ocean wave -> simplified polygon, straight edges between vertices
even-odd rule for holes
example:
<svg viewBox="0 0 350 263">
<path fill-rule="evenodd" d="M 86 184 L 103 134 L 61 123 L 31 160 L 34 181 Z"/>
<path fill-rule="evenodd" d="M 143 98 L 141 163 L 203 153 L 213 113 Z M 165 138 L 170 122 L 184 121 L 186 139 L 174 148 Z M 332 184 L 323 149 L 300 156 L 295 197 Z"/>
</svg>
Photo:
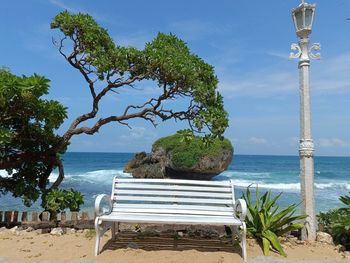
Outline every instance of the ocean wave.
<svg viewBox="0 0 350 263">
<path fill-rule="evenodd" d="M 261 181 L 251 182 L 253 181 L 243 180 L 233 180 L 235 186 L 242 187 L 248 187 L 249 185 L 256 186 L 256 185 L 260 188 L 276 190 L 291 191 L 300 191 L 300 183 L 269 183 Z M 330 183 L 315 183 L 315 188 L 317 189 L 324 190 L 328 189 L 329 190 L 350 190 L 350 183 L 344 182 L 334 182 Z"/>
<path fill-rule="evenodd" d="M 116 170 L 110 169 L 112 170 L 100 170 L 90 171 L 85 173 L 71 174 L 69 173 L 65 174 L 65 179 L 74 181 L 75 180 L 84 181 L 90 183 L 100 182 L 105 182 L 110 184 L 114 176 L 116 176 L 122 178 L 128 178 L 132 176 L 128 173 L 125 173 L 121 170 Z M 50 174 L 49 181 L 53 182 L 57 179 L 58 175 L 59 174 L 55 172 Z"/>
<path fill-rule="evenodd" d="M 233 172 L 227 171 L 214 178 L 214 180 L 223 180 L 232 179 L 236 187 L 247 187 L 252 184 L 260 186 L 259 188 L 276 190 L 289 191 L 293 192 L 300 191 L 300 183 L 298 182 L 279 183 L 271 182 L 272 177 L 270 173 L 244 172 Z M 77 181 L 85 183 L 89 183 L 110 184 L 114 176 L 121 178 L 128 178 L 133 177 L 128 173 L 124 173 L 123 170 L 109 169 L 111 170 L 98 170 L 81 173 L 69 173 L 65 174 L 65 182 L 69 181 L 73 183 Z M 350 190 L 350 183 L 346 181 L 335 181 L 325 182 L 325 179 L 315 183 L 315 189 L 324 190 Z M 57 171 L 50 174 L 49 180 L 51 183 L 55 182 L 58 176 Z M 8 173 L 4 170 L 0 170 L 0 177 L 9 177 Z M 242 179 L 233 179 L 239 177 L 239 176 L 248 178 L 246 180 Z M 253 177 L 256 177 L 255 181 Z"/>
<path fill-rule="evenodd" d="M 342 182 L 335 182 L 331 183 L 315 183 L 315 187 L 318 189 L 337 189 L 350 190 L 350 183 Z"/>
<path fill-rule="evenodd" d="M 12 177 L 12 175 L 9 175 L 7 171 L 5 170 L 0 170 L 0 176 L 3 177 Z M 12 170 L 13 173 L 15 170 Z"/>
<path fill-rule="evenodd" d="M 271 173 L 267 172 L 248 172 L 230 171 L 224 171 L 218 176 L 225 176 L 231 178 L 241 176 L 239 177 L 244 177 L 261 178 L 261 177 L 266 178 L 271 177 Z"/>
<path fill-rule="evenodd" d="M 259 186 L 257 187 L 267 189 L 282 190 L 300 190 L 300 184 L 298 183 L 268 183 L 261 181 L 254 181 L 256 182 L 245 180 L 233 180 L 234 185 L 238 187 L 247 187 L 250 185 L 255 186 Z"/>
</svg>

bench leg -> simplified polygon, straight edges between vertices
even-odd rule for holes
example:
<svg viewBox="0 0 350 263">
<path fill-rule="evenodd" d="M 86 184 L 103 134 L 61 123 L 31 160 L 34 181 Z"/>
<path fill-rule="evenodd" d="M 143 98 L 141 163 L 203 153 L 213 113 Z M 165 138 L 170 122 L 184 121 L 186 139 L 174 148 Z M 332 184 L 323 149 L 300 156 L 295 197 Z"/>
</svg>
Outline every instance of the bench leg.
<svg viewBox="0 0 350 263">
<path fill-rule="evenodd" d="M 97 256 L 99 254 L 100 250 L 100 243 L 101 239 L 100 232 L 100 225 L 99 227 L 98 217 L 96 217 L 95 222 L 95 230 L 96 234 L 95 249 L 95 256 Z"/>
<path fill-rule="evenodd" d="M 246 243 L 246 226 L 245 222 L 243 222 L 241 227 L 242 229 L 241 237 L 241 241 L 242 255 L 244 262 L 247 262 L 247 258 Z"/>
<path fill-rule="evenodd" d="M 116 233 L 119 233 L 119 222 L 113 222 L 112 225 L 111 229 L 112 233 L 112 240 L 114 241 L 116 238 Z"/>
</svg>

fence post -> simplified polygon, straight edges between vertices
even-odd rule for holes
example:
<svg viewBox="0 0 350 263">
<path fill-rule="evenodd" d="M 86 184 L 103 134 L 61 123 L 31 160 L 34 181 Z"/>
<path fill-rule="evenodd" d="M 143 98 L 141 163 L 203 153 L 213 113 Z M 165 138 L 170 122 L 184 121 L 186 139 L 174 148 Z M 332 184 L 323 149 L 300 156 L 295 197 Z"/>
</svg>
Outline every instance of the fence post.
<svg viewBox="0 0 350 263">
<path fill-rule="evenodd" d="M 63 211 L 61 213 L 61 222 L 65 222 L 66 220 L 66 213 L 67 212 Z"/>
<path fill-rule="evenodd" d="M 26 212 L 22 212 L 21 221 L 23 223 L 27 223 L 28 219 L 28 213 Z"/>
<path fill-rule="evenodd" d="M 6 226 L 10 226 L 16 224 L 17 224 L 18 220 L 18 211 L 5 211 L 5 215 L 4 222 Z"/>
<path fill-rule="evenodd" d="M 43 212 L 42 213 L 42 220 L 41 221 L 45 222 L 49 221 L 49 212 L 45 211 Z"/>
<path fill-rule="evenodd" d="M 83 212 L 82 213 L 82 220 L 89 220 L 89 213 L 85 211 Z"/>
<path fill-rule="evenodd" d="M 38 214 L 35 210 L 34 212 L 33 210 L 32 215 L 31 221 L 35 223 L 38 222 Z"/>
<path fill-rule="evenodd" d="M 73 221 L 77 221 L 78 219 L 78 212 L 72 212 L 71 215 L 71 220 Z"/>
</svg>

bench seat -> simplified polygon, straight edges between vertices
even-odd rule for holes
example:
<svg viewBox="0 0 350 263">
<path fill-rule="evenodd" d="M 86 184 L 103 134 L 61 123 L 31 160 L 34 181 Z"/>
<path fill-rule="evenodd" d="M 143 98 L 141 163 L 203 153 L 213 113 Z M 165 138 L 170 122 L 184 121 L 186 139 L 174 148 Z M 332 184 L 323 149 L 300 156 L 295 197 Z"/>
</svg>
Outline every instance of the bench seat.
<svg viewBox="0 0 350 263">
<path fill-rule="evenodd" d="M 99 218 L 103 221 L 109 221 L 113 222 L 113 221 L 129 223 L 145 223 L 149 222 L 156 223 L 167 223 L 171 224 L 175 222 L 178 224 L 196 224 L 219 225 L 241 225 L 241 220 L 227 216 L 221 216 L 199 215 L 183 215 L 154 213 L 150 214 L 151 213 L 124 213 L 114 212 Z"/>
</svg>

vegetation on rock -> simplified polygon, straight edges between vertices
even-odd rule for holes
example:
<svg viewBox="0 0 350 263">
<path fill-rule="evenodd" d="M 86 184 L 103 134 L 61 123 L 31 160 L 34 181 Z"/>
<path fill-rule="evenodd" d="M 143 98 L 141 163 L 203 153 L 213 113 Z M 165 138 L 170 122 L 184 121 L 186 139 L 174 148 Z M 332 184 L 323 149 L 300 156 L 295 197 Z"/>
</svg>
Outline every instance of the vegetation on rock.
<svg viewBox="0 0 350 263">
<path fill-rule="evenodd" d="M 294 223 L 297 221 L 307 218 L 305 215 L 294 215 L 297 205 L 293 204 L 284 209 L 280 209 L 276 203 L 283 193 L 279 194 L 273 198 L 271 198 L 271 192 L 269 191 L 260 196 L 259 189 L 257 186 L 256 191 L 255 200 L 253 201 L 251 197 L 250 185 L 243 196 L 243 197 L 247 204 L 248 212 L 246 221 L 248 233 L 255 237 L 262 245 L 264 255 L 268 255 L 271 247 L 279 252 L 282 256 L 287 256 L 283 249 L 278 238 L 278 237 L 295 230 L 303 228 L 303 224 Z"/>
<path fill-rule="evenodd" d="M 176 134 L 158 139 L 153 145 L 153 149 L 156 148 L 161 147 L 167 152 L 171 152 L 172 161 L 176 166 L 181 167 L 185 167 L 189 168 L 195 165 L 201 158 L 205 156 L 209 157 L 216 157 L 220 155 L 224 150 L 233 152 L 233 148 L 231 142 L 227 139 L 222 139 L 216 138 L 211 141 L 208 145 L 203 144 L 203 137 L 195 136 L 189 137 L 188 133 L 184 135 L 181 131 Z"/>
<path fill-rule="evenodd" d="M 347 249 L 345 250 L 350 250 L 350 196 L 342 196 L 338 199 L 346 206 L 341 208 L 331 210 L 327 212 L 322 212 L 317 215 L 318 220 L 319 224 L 323 226 L 324 230 L 328 233 L 332 235 L 335 243 L 343 245 Z"/>
</svg>

